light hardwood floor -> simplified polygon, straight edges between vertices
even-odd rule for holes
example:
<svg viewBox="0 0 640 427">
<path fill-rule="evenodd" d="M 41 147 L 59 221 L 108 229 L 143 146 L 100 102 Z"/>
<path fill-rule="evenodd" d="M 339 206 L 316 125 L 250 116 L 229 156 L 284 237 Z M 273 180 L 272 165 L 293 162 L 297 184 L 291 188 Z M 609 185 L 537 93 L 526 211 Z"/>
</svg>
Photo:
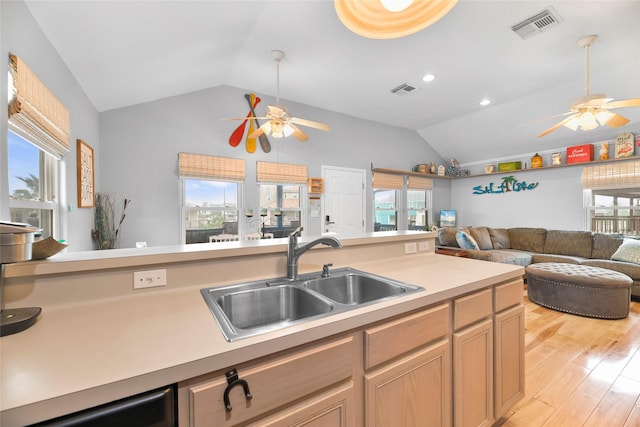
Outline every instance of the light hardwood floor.
<svg viewBox="0 0 640 427">
<path fill-rule="evenodd" d="M 629 317 L 619 320 L 608 320 L 594 319 L 566 314 L 542 307 L 528 300 L 525 292 L 525 352 L 526 387 L 524 399 L 516 405 L 501 427 L 563 427 L 582 426 L 613 427 L 640 427 L 640 302 L 632 302 Z"/>
</svg>

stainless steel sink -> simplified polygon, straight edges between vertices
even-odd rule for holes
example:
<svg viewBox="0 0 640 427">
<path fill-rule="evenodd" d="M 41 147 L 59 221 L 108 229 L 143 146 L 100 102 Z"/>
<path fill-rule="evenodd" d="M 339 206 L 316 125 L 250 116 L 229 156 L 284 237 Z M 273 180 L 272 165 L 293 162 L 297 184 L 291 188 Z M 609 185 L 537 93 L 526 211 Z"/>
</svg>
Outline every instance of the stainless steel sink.
<svg viewBox="0 0 640 427">
<path fill-rule="evenodd" d="M 407 284 L 350 268 L 332 270 L 329 277 L 322 277 L 320 272 L 300 275 L 298 279 L 277 278 L 264 281 L 257 281 L 222 287 L 214 287 L 202 289 L 202 294 L 227 340 L 232 341 L 287 327 L 313 319 L 328 316 L 384 300 L 419 291 L 424 288 Z"/>
<path fill-rule="evenodd" d="M 324 278 L 310 280 L 303 283 L 304 287 L 319 293 L 332 300 L 344 304 L 361 304 L 393 296 L 404 293 L 411 289 L 408 285 L 395 283 L 388 280 L 361 273 L 354 273 L 350 273 Z"/>
</svg>

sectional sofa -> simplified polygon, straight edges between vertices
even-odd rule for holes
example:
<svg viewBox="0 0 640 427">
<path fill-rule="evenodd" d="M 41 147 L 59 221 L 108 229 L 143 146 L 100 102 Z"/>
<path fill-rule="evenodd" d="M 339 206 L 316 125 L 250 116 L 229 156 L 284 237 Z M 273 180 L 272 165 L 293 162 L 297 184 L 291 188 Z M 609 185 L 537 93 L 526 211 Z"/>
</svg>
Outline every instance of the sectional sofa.
<svg viewBox="0 0 640 427">
<path fill-rule="evenodd" d="M 633 280 L 631 291 L 633 300 L 640 300 L 640 240 L 617 235 L 579 231 L 549 230 L 542 228 L 524 228 L 463 227 L 458 229 L 452 228 L 442 228 L 438 230 L 439 245 L 443 247 L 462 248 L 468 253 L 469 258 L 526 266 L 532 263 L 553 262 L 580 264 L 604 268 L 625 274 Z"/>
</svg>

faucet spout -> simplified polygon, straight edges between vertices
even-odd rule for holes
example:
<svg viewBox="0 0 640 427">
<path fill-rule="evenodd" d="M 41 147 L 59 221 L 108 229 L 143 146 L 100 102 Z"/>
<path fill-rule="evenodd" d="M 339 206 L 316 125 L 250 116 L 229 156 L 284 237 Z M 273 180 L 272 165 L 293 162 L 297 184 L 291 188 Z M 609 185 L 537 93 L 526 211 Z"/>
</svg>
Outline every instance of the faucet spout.
<svg viewBox="0 0 640 427">
<path fill-rule="evenodd" d="M 342 247 L 342 244 L 340 240 L 332 236 L 321 237 L 310 242 L 298 246 L 297 237 L 304 228 L 299 227 L 289 235 L 287 258 L 287 278 L 293 280 L 298 278 L 298 259 L 308 250 L 317 245 L 322 244 L 336 248 Z"/>
</svg>

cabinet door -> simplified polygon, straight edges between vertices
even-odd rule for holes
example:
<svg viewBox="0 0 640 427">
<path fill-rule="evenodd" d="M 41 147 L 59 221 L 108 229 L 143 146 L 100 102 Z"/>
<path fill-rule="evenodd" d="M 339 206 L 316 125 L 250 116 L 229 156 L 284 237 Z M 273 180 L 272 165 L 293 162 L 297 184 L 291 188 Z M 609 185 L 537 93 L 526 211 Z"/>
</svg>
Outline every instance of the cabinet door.
<svg viewBox="0 0 640 427">
<path fill-rule="evenodd" d="M 495 336 L 495 415 L 496 419 L 502 416 L 518 401 L 524 397 L 525 380 L 524 375 L 524 306 L 517 306 L 496 315 L 494 320 Z"/>
<path fill-rule="evenodd" d="M 353 382 L 349 383 L 310 398 L 275 415 L 258 421 L 248 425 L 258 427 L 287 427 L 291 426 L 302 427 L 349 427 L 355 425 L 354 415 L 354 391 Z"/>
<path fill-rule="evenodd" d="M 483 426 L 489 426 L 494 422 L 493 413 L 493 336 L 492 318 L 464 329 L 454 334 L 453 347 L 454 360 L 453 365 L 454 409 L 454 425 L 458 427 Z"/>
<path fill-rule="evenodd" d="M 451 385 L 450 342 L 446 340 L 415 352 L 406 357 L 365 374 L 365 421 L 367 426 L 388 427 L 386 426 L 423 427 L 449 426 L 451 422 Z"/>
</svg>

